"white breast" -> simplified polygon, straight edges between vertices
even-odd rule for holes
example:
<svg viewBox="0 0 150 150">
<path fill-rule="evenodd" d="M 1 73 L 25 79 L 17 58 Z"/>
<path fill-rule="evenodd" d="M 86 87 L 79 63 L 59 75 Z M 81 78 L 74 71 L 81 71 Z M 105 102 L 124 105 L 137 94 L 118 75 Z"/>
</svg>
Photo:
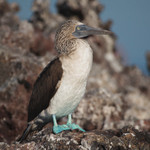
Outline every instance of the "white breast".
<svg viewBox="0 0 150 150">
<path fill-rule="evenodd" d="M 57 91 L 55 95 L 51 101 L 50 106 L 47 111 L 51 114 L 56 114 L 57 117 L 62 117 L 72 113 L 79 103 L 83 96 L 85 92 L 87 80 L 89 73 L 91 69 L 93 57 L 92 51 L 88 43 L 85 41 L 79 39 L 78 46 L 77 50 L 76 50 L 71 54 L 67 56 L 64 56 L 60 57 L 60 59 L 62 63 L 63 72 L 63 76 L 61 82 L 60 81 L 60 86 Z"/>
</svg>

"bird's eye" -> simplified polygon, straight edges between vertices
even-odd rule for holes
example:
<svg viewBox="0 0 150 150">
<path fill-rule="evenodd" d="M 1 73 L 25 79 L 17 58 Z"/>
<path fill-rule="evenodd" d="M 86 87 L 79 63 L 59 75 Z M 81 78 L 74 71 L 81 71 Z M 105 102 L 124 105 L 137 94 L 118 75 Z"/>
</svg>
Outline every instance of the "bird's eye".
<svg viewBox="0 0 150 150">
<path fill-rule="evenodd" d="M 80 27 L 78 25 L 77 30 L 80 30 Z"/>
</svg>

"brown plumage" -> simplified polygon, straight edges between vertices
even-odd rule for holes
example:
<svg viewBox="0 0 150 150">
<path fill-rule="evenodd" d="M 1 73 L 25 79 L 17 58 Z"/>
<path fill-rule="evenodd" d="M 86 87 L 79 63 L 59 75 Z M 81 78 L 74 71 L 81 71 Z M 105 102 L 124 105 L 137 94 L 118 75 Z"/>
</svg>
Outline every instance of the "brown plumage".
<svg viewBox="0 0 150 150">
<path fill-rule="evenodd" d="M 79 22 L 74 20 L 69 20 L 59 28 L 56 33 L 55 40 L 55 48 L 59 54 L 64 55 L 68 54 L 69 53 L 74 50 L 76 46 L 75 47 L 76 41 L 75 43 L 76 39 L 72 34 L 75 30 L 75 27 L 78 23 L 79 25 Z"/>
<path fill-rule="evenodd" d="M 32 121 L 34 118 L 38 116 L 40 112 L 48 107 L 51 99 L 54 95 L 56 92 L 58 88 L 57 84 L 61 79 L 63 71 L 61 66 L 61 62 L 60 62 L 59 58 L 56 58 L 48 64 L 41 73 L 37 79 L 34 85 L 34 86 L 30 100 L 28 108 L 28 122 Z M 41 102 L 42 99 L 42 104 Z M 38 106 L 40 107 L 37 107 Z"/>
</svg>

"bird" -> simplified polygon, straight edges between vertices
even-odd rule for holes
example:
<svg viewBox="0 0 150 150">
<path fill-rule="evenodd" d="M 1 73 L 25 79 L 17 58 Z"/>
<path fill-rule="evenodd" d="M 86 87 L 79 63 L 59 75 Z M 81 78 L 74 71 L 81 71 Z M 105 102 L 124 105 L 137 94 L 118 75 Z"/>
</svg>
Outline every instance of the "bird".
<svg viewBox="0 0 150 150">
<path fill-rule="evenodd" d="M 57 134 L 65 130 L 72 130 L 77 129 L 83 132 L 86 132 L 79 125 L 72 123 L 72 114 L 78 105 L 85 94 L 88 77 L 92 66 L 93 58 L 93 52 L 91 48 L 86 39 L 86 37 L 94 35 L 100 35 L 104 34 L 108 35 L 112 32 L 110 31 L 99 28 L 96 28 L 88 26 L 76 20 L 67 20 L 61 25 L 56 32 L 55 39 L 55 48 L 58 53 L 58 55 L 51 61 L 48 64 L 39 75 L 37 79 L 34 84 L 33 88 L 28 107 L 28 119 L 27 126 L 22 135 L 17 141 L 21 143 L 24 139 L 25 140 L 29 133 L 36 130 L 40 131 L 48 122 L 53 122 L 53 133 Z M 58 125 L 57 120 L 68 115 L 67 123 L 62 125 Z"/>
</svg>

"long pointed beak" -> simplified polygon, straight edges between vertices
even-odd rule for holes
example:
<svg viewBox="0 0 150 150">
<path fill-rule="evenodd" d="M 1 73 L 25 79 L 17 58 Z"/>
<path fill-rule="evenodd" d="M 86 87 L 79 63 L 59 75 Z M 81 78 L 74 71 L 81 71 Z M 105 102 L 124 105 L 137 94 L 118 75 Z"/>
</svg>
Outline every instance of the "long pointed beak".
<svg viewBox="0 0 150 150">
<path fill-rule="evenodd" d="M 112 33 L 112 32 L 107 30 L 101 29 L 99 29 L 91 27 L 84 25 L 78 25 L 76 28 L 75 32 L 71 33 L 77 38 L 82 38 L 92 35 L 111 35 Z"/>
</svg>

